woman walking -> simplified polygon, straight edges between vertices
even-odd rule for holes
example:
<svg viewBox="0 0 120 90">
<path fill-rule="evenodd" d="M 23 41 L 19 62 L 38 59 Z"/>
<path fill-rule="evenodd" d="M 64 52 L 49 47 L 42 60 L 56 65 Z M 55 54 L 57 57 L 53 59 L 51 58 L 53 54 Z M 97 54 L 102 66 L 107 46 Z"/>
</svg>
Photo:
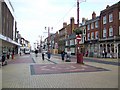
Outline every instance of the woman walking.
<svg viewBox="0 0 120 90">
<path fill-rule="evenodd" d="M 61 53 L 62 61 L 64 61 L 65 54 L 64 49 Z"/>
</svg>

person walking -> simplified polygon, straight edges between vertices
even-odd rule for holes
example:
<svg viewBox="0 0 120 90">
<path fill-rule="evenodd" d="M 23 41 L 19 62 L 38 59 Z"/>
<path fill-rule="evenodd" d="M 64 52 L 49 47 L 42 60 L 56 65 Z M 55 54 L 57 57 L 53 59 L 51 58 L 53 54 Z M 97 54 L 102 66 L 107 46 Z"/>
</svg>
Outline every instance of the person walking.
<svg viewBox="0 0 120 90">
<path fill-rule="evenodd" d="M 88 57 L 88 49 L 86 52 L 86 57 Z"/>
<path fill-rule="evenodd" d="M 39 50 L 35 49 L 35 54 L 37 58 L 38 51 Z"/>
<path fill-rule="evenodd" d="M 64 49 L 61 53 L 62 61 L 64 61 L 65 53 Z"/>
<path fill-rule="evenodd" d="M 70 62 L 71 60 L 70 61 L 71 56 L 71 52 L 70 49 L 68 49 L 66 55 L 66 62 Z"/>
<path fill-rule="evenodd" d="M 42 60 L 44 60 L 45 53 L 46 52 L 42 51 Z"/>
<path fill-rule="evenodd" d="M 107 58 L 107 51 L 105 51 L 105 58 Z"/>
<path fill-rule="evenodd" d="M 7 59 L 11 58 L 10 57 L 10 52 L 8 50 L 7 55 Z"/>
<path fill-rule="evenodd" d="M 50 60 L 51 56 L 50 50 L 48 50 L 47 55 L 48 56 L 48 60 Z"/>
<path fill-rule="evenodd" d="M 103 49 L 102 54 L 102 55 L 104 59 L 104 55 L 105 53 Z"/>
<path fill-rule="evenodd" d="M 20 50 L 20 57 L 22 53 L 21 50 L 20 48 Z"/>
</svg>

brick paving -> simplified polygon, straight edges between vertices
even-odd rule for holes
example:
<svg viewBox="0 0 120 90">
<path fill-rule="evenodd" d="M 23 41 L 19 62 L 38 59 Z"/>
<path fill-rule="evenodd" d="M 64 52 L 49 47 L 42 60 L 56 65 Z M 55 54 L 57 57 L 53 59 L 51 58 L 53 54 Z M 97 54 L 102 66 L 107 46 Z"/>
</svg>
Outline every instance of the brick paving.
<svg viewBox="0 0 120 90">
<path fill-rule="evenodd" d="M 73 73 L 86 72 L 90 72 L 105 71 L 109 71 L 109 70 L 98 67 L 94 67 L 89 65 L 82 65 L 74 63 L 70 63 L 72 64 L 57 64 L 53 65 L 55 64 L 40 65 L 39 64 L 35 65 L 31 65 L 30 67 L 31 71 L 31 75 L 35 75 L 46 74 L 54 74 L 69 73 Z"/>
<path fill-rule="evenodd" d="M 0 67 L 0 90 L 2 89 L 2 67 Z"/>
<path fill-rule="evenodd" d="M 30 55 L 25 55 L 27 56 L 17 57 L 15 59 L 11 59 L 8 63 L 8 64 L 12 64 L 25 63 L 34 63 L 34 62 Z"/>
<path fill-rule="evenodd" d="M 84 72 L 65 73 L 49 74 L 37 74 L 34 72 L 37 75 L 31 75 L 31 66 L 39 67 L 40 69 L 40 66 L 55 67 L 65 67 L 62 65 L 66 65 L 66 67 L 70 67 L 70 69 L 73 65 L 75 69 L 76 63 L 77 62 L 63 62 L 59 57 L 59 59 L 52 56 L 51 61 L 53 61 L 57 63 L 57 64 L 54 63 L 47 60 L 43 61 L 42 59 L 41 61 L 41 54 L 37 55 L 39 56 L 37 57 L 36 58 L 34 54 L 30 54 L 32 55 L 23 56 L 19 57 L 22 61 L 25 56 L 27 58 L 34 58 L 25 60 L 30 62 L 29 63 L 21 62 L 23 63 L 18 62 L 14 63 L 10 63 L 7 65 L 2 67 L 2 87 L 5 88 L 118 88 L 118 66 L 114 65 L 102 64 L 103 63 L 89 62 L 83 62 L 86 64 L 82 66 L 84 66 L 88 65 L 92 67 L 96 67 L 94 69 L 97 67 L 101 69 L 105 69 L 105 72 L 104 70 L 102 71 L 86 72 L 88 71 Z M 11 61 L 15 62 L 12 60 L 11 60 Z M 17 56 L 16 59 L 17 61 Z M 20 60 L 19 58 L 18 60 Z M 32 63 L 31 61 L 32 59 Z M 81 68 L 81 65 L 80 66 Z M 107 70 L 109 71 L 106 71 Z"/>
</svg>

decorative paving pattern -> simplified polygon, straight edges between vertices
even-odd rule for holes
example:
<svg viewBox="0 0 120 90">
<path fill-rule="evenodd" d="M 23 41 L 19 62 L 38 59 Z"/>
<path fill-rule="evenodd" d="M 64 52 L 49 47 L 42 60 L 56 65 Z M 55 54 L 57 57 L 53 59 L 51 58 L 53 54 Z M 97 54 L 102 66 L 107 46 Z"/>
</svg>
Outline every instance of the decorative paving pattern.
<svg viewBox="0 0 120 90">
<path fill-rule="evenodd" d="M 56 74 L 65 73 L 69 73 L 84 72 L 90 72 L 105 71 L 109 71 L 109 70 L 102 68 L 92 66 L 86 65 L 77 64 L 73 63 L 68 63 L 70 64 L 54 64 L 40 65 L 36 64 L 34 65 L 30 65 L 31 73 L 31 75 L 35 75 L 46 74 Z"/>
<path fill-rule="evenodd" d="M 34 63 L 34 60 L 28 55 L 24 56 L 22 56 L 9 61 L 8 64 L 15 64 L 20 63 L 18 64 L 23 63 Z"/>
</svg>

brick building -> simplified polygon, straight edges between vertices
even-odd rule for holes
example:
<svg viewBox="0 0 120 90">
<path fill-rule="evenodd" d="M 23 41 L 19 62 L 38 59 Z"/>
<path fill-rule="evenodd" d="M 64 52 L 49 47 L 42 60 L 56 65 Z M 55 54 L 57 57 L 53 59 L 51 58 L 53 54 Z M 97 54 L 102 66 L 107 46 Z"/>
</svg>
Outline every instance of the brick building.
<svg viewBox="0 0 120 90">
<path fill-rule="evenodd" d="M 98 15 L 96 18 L 96 14 L 94 11 L 92 14 L 92 19 L 86 21 L 85 25 L 86 27 L 86 37 L 85 44 L 86 50 L 84 50 L 89 52 L 89 55 L 88 56 L 94 57 L 98 57 L 99 53 L 98 51 L 99 41 L 98 43 L 99 38 L 100 24 L 100 18 Z"/>
<path fill-rule="evenodd" d="M 120 2 L 117 3 L 111 6 L 107 5 L 106 9 L 101 11 L 100 16 L 100 23 L 101 21 L 100 27 L 100 31 L 101 29 L 100 34 L 100 41 L 99 39 L 100 44 L 99 48 L 99 52 L 102 53 L 102 51 L 108 52 L 107 53 L 107 57 L 112 57 L 116 58 L 120 57 Z"/>
</svg>

